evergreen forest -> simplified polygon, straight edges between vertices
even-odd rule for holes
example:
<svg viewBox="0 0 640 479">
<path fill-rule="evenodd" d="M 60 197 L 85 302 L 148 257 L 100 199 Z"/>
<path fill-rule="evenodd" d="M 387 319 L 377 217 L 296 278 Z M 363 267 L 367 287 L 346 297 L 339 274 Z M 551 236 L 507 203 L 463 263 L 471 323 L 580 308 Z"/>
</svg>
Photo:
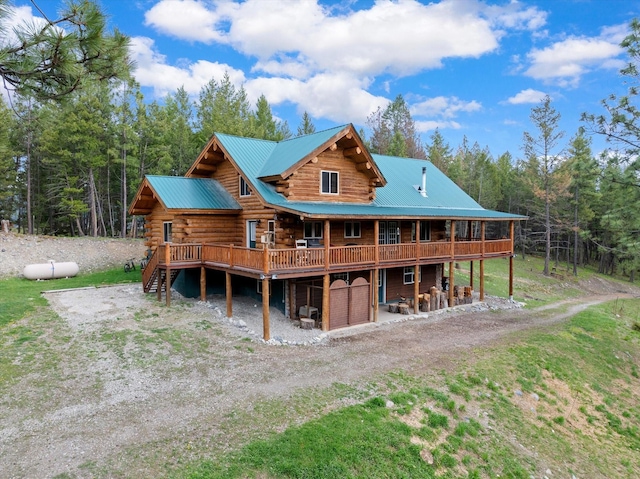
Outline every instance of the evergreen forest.
<svg viewBox="0 0 640 479">
<path fill-rule="evenodd" d="M 0 100 L 0 219 L 9 220 L 14 231 L 31 234 L 122 237 L 142 235 L 143 219 L 128 216 L 127 209 L 144 175 L 183 175 L 214 132 L 278 141 L 316 131 L 311 116 L 305 112 L 295 130 L 275 117 L 265 95 L 252 105 L 243 87 L 234 85 L 228 76 L 207 82 L 195 99 L 181 88 L 160 100 L 149 101 L 131 78 L 130 66 L 124 62 L 118 75 L 88 75 L 61 92 L 18 87 Z M 594 264 L 601 273 L 623 275 L 632 281 L 640 266 L 640 111 L 638 107 L 638 65 L 640 58 L 640 23 L 633 21 L 630 35 L 621 43 L 631 61 L 621 72 L 621 80 L 628 86 L 627 95 L 603 98 L 601 112 L 585 112 L 573 131 L 563 131 L 558 127 L 562 112 L 556 110 L 550 97 L 546 97 L 530 111 L 530 128 L 523 132 L 521 150 L 494 155 L 480 141 L 465 138 L 460 145 L 450 145 L 439 129 L 424 137 L 419 136 L 405 100 L 401 95 L 385 107 L 371 113 L 361 135 L 373 153 L 429 159 L 485 208 L 524 215 L 529 218 L 516 224 L 516 250 L 520 255 L 539 254 L 546 256 L 545 273 L 560 266 L 575 271 L 579 265 Z M 609 150 L 593 153 L 590 139 L 596 135 L 607 137 Z"/>
</svg>

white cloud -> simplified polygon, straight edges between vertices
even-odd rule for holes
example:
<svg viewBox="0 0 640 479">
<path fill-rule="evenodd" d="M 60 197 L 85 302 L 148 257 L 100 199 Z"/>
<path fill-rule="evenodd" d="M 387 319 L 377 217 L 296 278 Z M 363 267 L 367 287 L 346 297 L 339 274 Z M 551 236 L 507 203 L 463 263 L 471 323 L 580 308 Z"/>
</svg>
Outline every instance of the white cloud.
<svg viewBox="0 0 640 479">
<path fill-rule="evenodd" d="M 44 18 L 36 16 L 34 16 L 31 7 L 28 6 L 12 7 L 8 9 L 8 16 L 4 25 L 3 24 L 4 30 L 0 36 L 0 44 L 6 45 L 9 44 L 14 44 L 18 39 L 15 33 L 16 29 L 23 31 L 34 31 L 35 29 L 39 29 L 45 26 L 46 22 Z"/>
<path fill-rule="evenodd" d="M 304 62 L 284 59 L 285 60 L 276 60 L 258 61 L 251 69 L 252 72 L 261 72 L 273 75 L 285 76 L 295 78 L 305 78 L 311 75 L 310 68 Z"/>
<path fill-rule="evenodd" d="M 530 63 L 524 74 L 547 83 L 554 83 L 564 87 L 577 87 L 582 76 L 595 69 L 602 68 L 615 68 L 621 64 L 617 57 L 622 53 L 622 49 L 618 44 L 618 40 L 623 31 L 619 28 L 610 28 L 603 29 L 601 37 L 570 37 L 541 49 L 534 49 L 527 54 L 527 58 Z"/>
<path fill-rule="evenodd" d="M 223 41 L 223 36 L 215 27 L 220 18 L 216 12 L 208 9 L 206 4 L 197 0 L 162 0 L 145 13 L 145 25 L 154 27 L 160 32 L 179 38 L 191 41 L 199 41 L 207 43 L 214 41 Z"/>
<path fill-rule="evenodd" d="M 226 72 L 233 84 L 239 87 L 244 83 L 245 77 L 243 72 L 226 64 L 201 60 L 186 65 L 182 67 L 173 66 L 166 63 L 166 57 L 160 54 L 154 50 L 154 41 L 146 37 L 132 37 L 130 48 L 130 54 L 136 65 L 135 78 L 143 86 L 152 87 L 156 97 L 162 97 L 174 92 L 180 87 L 184 87 L 189 94 L 194 95 L 198 93 L 202 87 L 212 79 L 221 80 Z"/>
<path fill-rule="evenodd" d="M 244 55 L 257 57 L 259 61 L 254 69 L 270 73 L 277 71 L 276 64 L 286 58 L 282 73 L 297 77 L 305 72 L 309 75 L 319 71 L 345 71 L 360 75 L 374 75 L 386 72 L 397 76 L 408 75 L 425 69 L 441 67 L 444 58 L 477 57 L 495 51 L 504 32 L 498 28 L 533 29 L 544 23 L 546 16 L 535 8 L 527 8 L 516 2 L 503 7 L 489 7 L 476 0 L 444 0 L 438 3 L 424 4 L 415 0 L 378 0 L 369 9 L 351 10 L 332 10 L 321 5 L 315 0 L 290 2 L 254 0 L 237 3 L 224 1 L 210 4 L 195 0 L 162 0 L 147 12 L 147 24 L 162 32 L 191 41 L 228 43 Z M 301 64 L 295 69 L 291 62 Z"/>
<path fill-rule="evenodd" d="M 538 90 L 530 89 L 526 89 L 521 91 L 514 96 L 508 98 L 507 103 L 512 104 L 526 104 L 539 103 L 547 94 Z"/>
<path fill-rule="evenodd" d="M 449 97 L 440 96 L 431 98 L 411 106 L 410 110 L 412 115 L 417 116 L 421 116 L 447 118 L 453 118 L 460 112 L 470 112 L 479 111 L 482 107 L 480 103 L 476 101 L 463 101 L 455 97 Z"/>
<path fill-rule="evenodd" d="M 287 78 L 260 78 L 249 80 L 245 83 L 245 88 L 250 99 L 256 98 L 263 93 L 271 105 L 276 105 L 287 102 L 296 104 L 299 113 L 306 111 L 312 116 L 318 118 L 325 118 L 340 123 L 352 122 L 363 124 L 369 114 L 380 106 L 384 108 L 389 101 L 383 97 L 374 96 L 365 90 L 368 85 L 368 80 L 357 80 L 352 75 L 338 73 L 334 74 L 324 73 L 315 76 L 305 81 Z"/>
<path fill-rule="evenodd" d="M 415 121 L 415 128 L 419 133 L 423 133 L 437 129 L 460 129 L 461 125 L 455 121 L 444 121 L 431 120 L 427 121 Z"/>
<path fill-rule="evenodd" d="M 539 10 L 536 6 L 524 8 L 523 2 L 513 1 L 505 6 L 492 5 L 486 6 L 485 10 L 488 16 L 493 19 L 494 23 L 509 29 L 518 30 L 523 30 L 538 31 L 546 24 L 547 16 L 547 12 Z"/>
</svg>

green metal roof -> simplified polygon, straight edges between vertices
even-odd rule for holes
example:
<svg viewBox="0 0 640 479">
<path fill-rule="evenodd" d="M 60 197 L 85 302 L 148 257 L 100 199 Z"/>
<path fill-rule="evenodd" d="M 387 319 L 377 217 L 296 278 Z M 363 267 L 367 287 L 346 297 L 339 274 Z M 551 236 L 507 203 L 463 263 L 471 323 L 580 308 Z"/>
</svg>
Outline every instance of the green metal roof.
<svg viewBox="0 0 640 479">
<path fill-rule="evenodd" d="M 260 177 L 267 177 L 281 174 L 317 148 L 324 144 L 341 131 L 345 129 L 348 125 L 341 126 L 315 133 L 294 138 L 279 142 L 264 165 L 260 173 Z"/>
<path fill-rule="evenodd" d="M 381 218 L 385 217 L 394 218 L 438 218 L 504 220 L 513 219 L 523 219 L 523 216 L 484 209 L 462 208 L 422 207 L 381 206 L 374 203 L 370 204 L 303 202 L 288 202 L 279 206 L 283 209 L 294 212 L 302 216 L 317 217 L 321 216 L 351 218 L 359 217 Z"/>
<path fill-rule="evenodd" d="M 241 210 L 242 208 L 234 198 L 221 186 L 219 182 L 213 179 L 147 175 L 146 178 L 154 191 L 159 197 L 164 205 L 169 209 L 204 209 L 227 210 Z"/>
<path fill-rule="evenodd" d="M 417 218 L 421 217 L 502 220 L 515 219 L 524 219 L 524 216 L 485 209 L 459 187 L 429 161 L 379 155 L 371 155 L 387 181 L 386 186 L 376 188 L 376 198 L 373 202 L 364 204 L 352 203 L 288 201 L 283 195 L 276 192 L 273 186 L 257 180 L 261 184 L 260 193 L 267 202 L 275 207 L 294 212 L 302 216 L 367 217 L 394 217 Z M 422 181 L 422 167 L 427 167 L 426 190 L 427 196 L 423 197 L 416 188 Z"/>
<path fill-rule="evenodd" d="M 373 160 L 387 182 L 385 186 L 376 188 L 376 198 L 373 202 L 364 204 L 352 203 L 290 201 L 275 190 L 275 186 L 259 178 L 279 175 L 349 126 L 344 125 L 319 132 L 278 142 L 248 138 L 216 133 L 216 137 L 250 184 L 253 192 L 274 208 L 294 212 L 302 216 L 361 217 L 379 217 L 485 219 L 505 220 L 510 219 L 524 219 L 524 216 L 485 209 L 467 194 L 429 161 L 372 154 Z M 241 209 L 240 205 L 214 180 L 200 180 L 213 182 L 218 196 L 215 202 L 217 206 L 209 206 L 218 209 Z M 427 168 L 426 198 L 415 187 L 422 184 L 422 167 Z M 180 189 L 172 194 L 180 193 L 176 201 L 185 200 L 186 193 Z M 190 202 L 199 198 L 200 204 L 205 203 L 198 192 Z M 222 198 L 228 200 L 227 207 L 221 206 Z"/>
<path fill-rule="evenodd" d="M 255 188 L 259 188 L 254 180 L 258 178 L 279 175 L 294 165 L 317 148 L 324 144 L 348 126 L 344 125 L 319 132 L 276 142 L 216 133 L 216 137 L 238 166 Z"/>
</svg>

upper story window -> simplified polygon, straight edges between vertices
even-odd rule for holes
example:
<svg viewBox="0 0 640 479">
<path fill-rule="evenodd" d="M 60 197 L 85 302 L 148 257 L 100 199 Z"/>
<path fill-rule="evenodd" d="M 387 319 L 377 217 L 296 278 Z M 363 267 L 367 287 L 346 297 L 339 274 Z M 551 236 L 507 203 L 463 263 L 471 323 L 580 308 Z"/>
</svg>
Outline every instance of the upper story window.
<svg viewBox="0 0 640 479">
<path fill-rule="evenodd" d="M 339 188 L 339 176 L 338 172 L 332 171 L 321 171 L 321 193 L 326 194 L 338 194 Z"/>
<path fill-rule="evenodd" d="M 361 238 L 361 233 L 360 222 L 345 222 L 344 229 L 344 238 Z"/>
<path fill-rule="evenodd" d="M 426 242 L 431 241 L 431 223 L 427 221 L 420 221 L 420 242 Z M 412 224 L 411 237 L 411 241 L 414 242 L 416 241 L 416 224 L 414 221 Z"/>
<path fill-rule="evenodd" d="M 304 222 L 304 239 L 313 238 L 323 238 L 323 226 L 322 222 L 318 221 Z"/>
<path fill-rule="evenodd" d="M 239 181 L 239 193 L 241 197 L 251 196 L 251 191 L 248 184 L 244 179 L 244 178 L 240 176 Z"/>
</svg>

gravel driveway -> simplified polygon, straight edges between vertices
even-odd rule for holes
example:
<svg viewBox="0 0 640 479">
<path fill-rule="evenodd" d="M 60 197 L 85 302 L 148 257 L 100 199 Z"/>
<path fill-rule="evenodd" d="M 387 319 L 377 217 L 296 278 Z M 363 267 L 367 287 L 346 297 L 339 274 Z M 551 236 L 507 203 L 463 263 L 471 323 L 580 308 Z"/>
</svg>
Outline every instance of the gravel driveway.
<svg viewBox="0 0 640 479">
<path fill-rule="evenodd" d="M 265 344 L 250 332 L 261 326 L 261 308 L 250 301 L 234 300 L 234 324 L 223 318 L 224 298 L 212 298 L 208 303 L 177 299 L 169 309 L 133 284 L 96 289 L 91 288 L 46 294 L 53 311 L 44 311 L 42 317 L 24 320 L 15 325 L 16 337 L 4 353 L 11 354 L 15 377 L 0 393 L 0 478 L 87 477 L 153 477 L 164 473 L 178 462 L 233 448 L 251 437 L 253 427 L 259 423 L 264 431 L 275 431 L 358 399 L 352 394 L 334 394 L 319 400 L 309 399 L 310 408 L 321 403 L 323 409 L 302 411 L 294 408 L 305 405 L 304 395 L 314 398 L 338 384 L 365 391 L 381 374 L 402 369 L 415 373 L 445 369 L 472 348 L 515 339 L 511 333 L 556 323 L 589 305 L 623 296 L 621 291 L 569 302 L 562 313 L 517 309 L 458 311 L 414 317 L 411 321 L 390 321 L 322 336 L 318 330 L 306 332 L 310 338 L 295 338 L 306 345 Z M 288 322 L 273 312 L 272 336 L 287 337 Z M 626 292 L 638 295 L 638 291 L 628 286 Z"/>
</svg>

